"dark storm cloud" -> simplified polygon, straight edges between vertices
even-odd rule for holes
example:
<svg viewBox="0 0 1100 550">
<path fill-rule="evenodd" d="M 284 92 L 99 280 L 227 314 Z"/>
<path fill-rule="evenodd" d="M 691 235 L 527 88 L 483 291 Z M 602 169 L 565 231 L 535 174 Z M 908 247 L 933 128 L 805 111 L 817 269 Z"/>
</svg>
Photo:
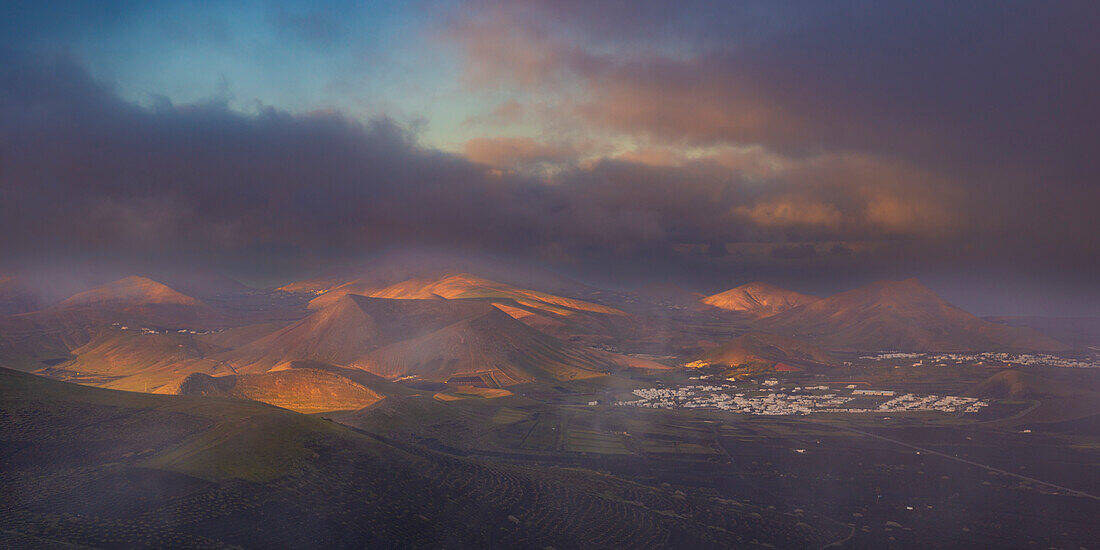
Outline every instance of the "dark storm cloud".
<svg viewBox="0 0 1100 550">
<path fill-rule="evenodd" d="M 409 131 L 384 118 L 364 125 L 333 113 L 294 115 L 269 108 L 251 116 L 234 112 L 217 103 L 176 106 L 166 102 L 148 110 L 123 101 L 68 58 L 49 56 L 26 58 L 8 55 L 0 67 L 0 192 L 3 197 L 0 245 L 7 258 L 65 251 L 94 251 L 105 255 L 166 257 L 256 249 L 352 255 L 397 243 L 447 245 L 505 251 L 576 248 L 580 242 L 610 249 L 633 240 L 661 237 L 649 212 L 617 209 L 607 195 L 596 205 L 572 195 L 570 186 L 555 187 L 536 180 L 495 174 L 462 158 L 421 147 Z"/>
<path fill-rule="evenodd" d="M 271 242 L 337 248 L 401 236 L 433 232 L 433 227 L 468 216 L 484 216 L 500 199 L 478 170 L 460 159 L 418 147 L 408 131 L 385 119 L 362 125 L 335 114 L 293 115 L 270 108 L 252 116 L 236 113 L 217 103 L 177 106 L 165 102 L 149 110 L 121 101 L 74 62 L 55 57 L 27 59 L 8 56 L 3 65 L 0 104 L 2 136 L 5 248 L 39 248 L 43 241 L 91 247 L 233 248 L 246 244 Z M 475 233 L 477 224 L 466 224 Z"/>
<path fill-rule="evenodd" d="M 789 187 L 789 195 L 743 207 L 742 214 L 762 226 L 814 229 L 820 241 L 836 237 L 855 212 L 915 235 L 918 229 L 951 237 L 935 246 L 919 245 L 924 262 L 993 264 L 1012 269 L 1071 270 L 1084 278 L 1100 276 L 1100 236 L 1093 211 L 1100 200 L 1100 73 L 1093 68 L 1100 59 L 1100 4 L 1093 2 L 639 2 L 526 2 L 484 2 L 451 23 L 452 36 L 466 48 L 468 82 L 474 87 L 510 85 L 557 107 L 546 116 L 664 148 L 760 146 L 794 166 L 776 184 Z M 856 156 L 867 170 L 846 170 L 858 190 L 836 183 L 821 188 L 813 182 L 838 178 L 819 169 Z M 853 194 L 878 205 L 852 208 Z"/>
<path fill-rule="evenodd" d="M 70 56 L 48 54 L 23 25 L 5 40 L 17 46 L 0 55 L 0 253 L 6 263 L 68 254 L 140 261 L 219 264 L 254 270 L 360 257 L 378 249 L 418 245 L 485 251 L 557 263 L 603 280 L 633 282 L 681 277 L 717 289 L 755 277 L 821 292 L 867 278 L 957 271 L 973 273 L 1052 272 L 1070 283 L 1100 279 L 1100 231 L 1096 231 L 1100 75 L 1090 68 L 1100 56 L 1093 3 L 916 3 L 901 7 L 879 3 L 476 2 L 450 22 L 447 38 L 464 45 L 466 78 L 474 86 L 518 91 L 484 119 L 573 127 L 590 142 L 552 133 L 546 139 L 492 134 L 466 141 L 466 157 L 425 147 L 411 129 L 384 117 L 365 123 L 335 111 L 292 113 L 273 107 L 242 113 L 219 101 L 178 105 L 164 99 L 147 108 L 127 102 Z M 343 36 L 338 13 L 275 10 L 277 23 L 320 47 L 337 47 Z M 73 17 L 48 9 L 28 19 L 59 28 Z M 635 140 L 639 150 L 613 152 L 622 140 Z"/>
<path fill-rule="evenodd" d="M 779 178 L 765 188 L 729 176 L 728 169 L 713 159 L 668 168 L 612 159 L 558 172 L 550 182 L 486 168 L 462 158 L 420 146 L 412 132 L 384 118 L 364 125 L 333 113 L 294 115 L 273 109 L 242 115 L 217 102 L 177 106 L 165 101 L 148 109 L 121 100 L 70 59 L 53 56 L 26 57 L 7 56 L 0 77 L 0 118 L 4 251 L 10 256 L 66 250 L 98 251 L 108 255 L 199 255 L 265 247 L 311 254 L 355 254 L 396 243 L 450 245 L 575 260 L 587 252 L 627 256 L 684 242 L 721 243 L 749 238 L 784 239 L 811 235 L 847 238 L 870 230 L 891 230 L 875 220 L 877 199 L 854 190 L 850 161 L 829 161 L 816 169 L 817 187 L 790 198 L 800 187 Z"/>
<path fill-rule="evenodd" d="M 1100 53 L 1100 39 L 1094 31 L 1100 10 L 1093 2 L 665 2 L 530 2 L 487 2 L 454 25 L 456 38 L 468 46 L 472 74 L 488 82 L 510 79 L 530 86 L 557 88 L 586 117 L 609 126 L 671 140 L 705 143 L 733 141 L 792 151 L 849 150 L 900 153 L 923 159 L 966 164 L 994 161 L 1031 169 L 1043 161 L 1045 174 L 1071 177 L 1097 166 L 1082 163 L 1100 147 L 1095 138 L 1100 112 L 1094 99 L 1100 89 L 1100 74 L 1091 69 Z M 581 88 L 561 85 L 573 76 Z"/>
</svg>

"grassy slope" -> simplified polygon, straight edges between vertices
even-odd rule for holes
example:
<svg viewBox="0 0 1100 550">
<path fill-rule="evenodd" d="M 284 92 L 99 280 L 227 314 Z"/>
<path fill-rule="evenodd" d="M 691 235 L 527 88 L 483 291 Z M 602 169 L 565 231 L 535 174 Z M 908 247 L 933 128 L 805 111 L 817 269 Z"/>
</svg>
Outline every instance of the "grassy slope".
<svg viewBox="0 0 1100 550">
<path fill-rule="evenodd" d="M 301 459 L 312 454 L 304 447 L 307 434 L 323 433 L 332 429 L 330 423 L 257 402 L 223 398 L 168 396 L 105 390 L 65 383 L 3 369 L 0 373 L 0 402 L 5 418 L 4 435 L 25 435 L 31 441 L 69 442 L 78 447 L 83 442 L 109 441 L 118 442 L 123 453 L 149 451 L 141 464 L 176 471 L 204 479 L 214 480 L 232 477 L 259 481 L 290 473 Z M 250 453 L 241 453 L 242 448 L 250 448 Z M 35 429 L 50 424 L 49 429 Z M 104 458 L 116 458 L 110 453 Z"/>
<path fill-rule="evenodd" d="M 292 368 L 259 374 L 245 374 L 213 377 L 198 373 L 189 375 L 177 384 L 173 384 L 160 393 L 219 396 L 253 400 L 304 413 L 312 413 L 342 410 L 355 410 L 370 406 L 390 395 L 401 395 L 405 389 L 368 373 L 333 367 L 319 363 L 305 363 L 322 366 L 318 369 L 300 365 Z"/>
<path fill-rule="evenodd" d="M 833 527 L 816 531 L 778 513 L 645 487 L 588 471 L 501 465 L 443 455 L 414 446 L 386 442 L 317 417 L 307 416 L 257 403 L 215 398 L 137 394 L 72 385 L 3 369 L 0 380 L 0 547 L 31 544 L 133 547 L 445 547 L 745 547 L 756 539 L 784 547 L 820 546 L 841 536 Z"/>
</svg>

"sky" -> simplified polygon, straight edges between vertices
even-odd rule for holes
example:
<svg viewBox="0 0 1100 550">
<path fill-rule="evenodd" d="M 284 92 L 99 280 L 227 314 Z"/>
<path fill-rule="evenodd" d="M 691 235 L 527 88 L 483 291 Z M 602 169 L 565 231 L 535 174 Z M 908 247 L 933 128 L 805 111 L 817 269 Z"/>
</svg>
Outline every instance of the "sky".
<svg viewBox="0 0 1100 550">
<path fill-rule="evenodd" d="M 394 249 L 425 247 L 494 255 L 549 267 L 591 283 L 622 288 L 657 280 L 713 292 L 758 278 L 821 295 L 880 279 L 917 277 L 961 307 L 989 314 L 1100 315 L 1100 70 L 1100 4 L 1093 2 L 626 1 L 202 2 L 13 2 L 0 5 L 0 266 L 118 264 L 212 268 L 248 281 L 279 282 Z"/>
</svg>

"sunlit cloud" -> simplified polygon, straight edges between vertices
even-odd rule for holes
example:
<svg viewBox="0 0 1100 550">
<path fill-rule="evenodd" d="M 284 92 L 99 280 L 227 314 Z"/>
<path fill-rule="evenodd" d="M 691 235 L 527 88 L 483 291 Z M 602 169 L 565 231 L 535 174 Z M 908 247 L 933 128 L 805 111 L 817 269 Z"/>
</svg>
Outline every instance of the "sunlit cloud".
<svg viewBox="0 0 1100 550">
<path fill-rule="evenodd" d="M 751 207 L 738 207 L 734 210 L 738 215 L 746 217 L 755 224 L 766 227 L 783 227 L 795 225 L 812 226 L 820 226 L 834 230 L 839 228 L 842 220 L 842 214 L 834 205 L 819 203 L 806 202 L 796 198 L 786 198 L 773 201 L 755 204 Z"/>
<path fill-rule="evenodd" d="M 107 256 L 145 249 L 169 257 L 207 248 L 223 255 L 261 246 L 286 254 L 356 257 L 381 247 L 421 244 L 516 254 L 607 272 L 628 264 L 716 277 L 737 272 L 739 262 L 832 262 L 866 270 L 906 260 L 920 265 L 1009 264 L 1031 257 L 1030 264 L 1089 278 L 1100 264 L 1095 220 L 1099 77 L 1090 68 L 1098 54 L 1086 7 L 1055 9 L 1041 5 L 991 18 L 978 6 L 871 4 L 855 15 L 821 2 L 710 3 L 642 1 L 625 10 L 607 3 L 479 0 L 460 4 L 333 6 L 253 4 L 236 10 L 169 3 L 102 11 L 81 5 L 20 11 L 21 21 L 0 21 L 0 209 L 1 251 L 6 259 L 57 248 L 83 248 Z"/>
<path fill-rule="evenodd" d="M 529 137 L 499 137 L 495 138 L 474 138 L 466 142 L 465 147 L 466 157 L 473 162 L 496 167 L 516 167 L 533 164 L 562 162 L 574 158 L 578 155 L 578 151 L 568 145 L 540 143 Z"/>
</svg>

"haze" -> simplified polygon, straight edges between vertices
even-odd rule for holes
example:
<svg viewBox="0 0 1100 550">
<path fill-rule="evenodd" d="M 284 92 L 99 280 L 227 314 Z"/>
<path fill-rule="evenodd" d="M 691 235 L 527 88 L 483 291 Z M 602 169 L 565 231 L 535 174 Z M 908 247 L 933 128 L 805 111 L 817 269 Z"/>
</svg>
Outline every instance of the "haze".
<svg viewBox="0 0 1100 550">
<path fill-rule="evenodd" d="M 535 262 L 603 286 L 629 287 L 653 281 L 676 282 L 710 294 L 758 278 L 824 295 L 883 278 L 919 277 L 955 302 L 983 314 L 1097 315 L 1100 311 L 1096 206 L 1100 77 L 1090 68 L 1100 48 L 1092 30 L 1097 8 L 1090 2 L 857 3 L 842 6 L 789 2 L 591 4 L 587 2 L 243 3 L 232 7 L 178 3 L 17 2 L 6 2 L 0 36 L 0 191 L 0 256 L 7 267 L 59 269 L 59 260 L 127 264 L 112 273 L 200 265 L 255 284 L 281 284 L 396 247 L 459 249 Z"/>
<path fill-rule="evenodd" d="M 0 548 L 847 548 L 1096 548 L 1100 537 L 1100 354 L 1100 3 L 1094 1 L 508 0 L 137 2 L 0 1 Z"/>
</svg>

